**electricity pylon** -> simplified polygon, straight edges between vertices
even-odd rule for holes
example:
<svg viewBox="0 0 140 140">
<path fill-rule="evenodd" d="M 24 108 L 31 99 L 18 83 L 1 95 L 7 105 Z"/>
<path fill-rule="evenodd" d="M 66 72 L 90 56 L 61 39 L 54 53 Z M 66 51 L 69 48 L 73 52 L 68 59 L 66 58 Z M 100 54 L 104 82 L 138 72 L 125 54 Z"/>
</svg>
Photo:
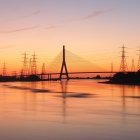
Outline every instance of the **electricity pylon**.
<svg viewBox="0 0 140 140">
<path fill-rule="evenodd" d="M 133 58 L 132 61 L 131 72 L 135 72 L 135 63 Z"/>
<path fill-rule="evenodd" d="M 128 69 L 126 59 L 126 55 L 125 48 L 126 48 L 123 44 L 122 48 L 122 52 L 121 61 L 120 68 L 120 72 L 123 72 L 124 73 L 128 71 Z"/>
</svg>

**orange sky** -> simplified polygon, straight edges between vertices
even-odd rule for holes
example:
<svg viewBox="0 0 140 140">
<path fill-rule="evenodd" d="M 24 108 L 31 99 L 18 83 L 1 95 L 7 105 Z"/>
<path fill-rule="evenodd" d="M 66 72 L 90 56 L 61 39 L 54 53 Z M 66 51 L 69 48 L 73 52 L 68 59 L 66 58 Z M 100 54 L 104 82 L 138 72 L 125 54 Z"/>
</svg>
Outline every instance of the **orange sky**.
<svg viewBox="0 0 140 140">
<path fill-rule="evenodd" d="M 83 63 L 78 60 L 73 58 L 72 59 L 74 63 L 70 62 L 71 58 L 68 58 L 68 66 L 70 71 L 82 71 L 86 70 L 90 71 L 99 70 L 110 70 L 110 65 L 113 61 L 114 65 L 114 70 L 119 70 L 120 60 L 121 53 L 120 53 L 123 43 L 127 48 L 128 55 L 127 61 L 130 70 L 131 65 L 131 61 L 133 57 L 137 65 L 138 58 L 137 53 L 137 47 L 139 44 L 140 37 L 139 36 L 140 32 L 139 27 L 140 21 L 138 17 L 137 17 L 140 12 L 140 1 L 136 0 L 116 0 L 118 1 L 112 0 L 100 0 L 100 2 L 97 0 L 77 0 L 79 1 L 71 0 L 52 0 L 48 1 L 40 0 L 31 0 L 27 1 L 21 0 L 22 1 L 14 0 L 6 0 L 0 2 L 0 10 L 1 8 L 0 17 L 1 17 L 0 22 L 1 22 L 0 29 L 0 37 L 1 59 L 0 63 L 2 68 L 3 62 L 6 62 L 8 72 L 15 70 L 19 71 L 22 66 L 22 54 L 26 51 L 29 55 L 29 59 L 33 53 L 36 52 L 38 59 L 38 70 L 40 70 L 42 63 L 46 63 L 47 67 L 49 65 L 62 49 L 62 46 L 65 45 L 68 50 L 85 59 L 82 59 Z M 56 69 L 58 70 L 61 64 L 57 63 L 53 71 Z M 51 67 L 45 68 L 50 72 Z M 12 46 L 8 48 L 3 48 L 8 46 Z M 90 66 L 90 62 L 94 64 Z"/>
</svg>

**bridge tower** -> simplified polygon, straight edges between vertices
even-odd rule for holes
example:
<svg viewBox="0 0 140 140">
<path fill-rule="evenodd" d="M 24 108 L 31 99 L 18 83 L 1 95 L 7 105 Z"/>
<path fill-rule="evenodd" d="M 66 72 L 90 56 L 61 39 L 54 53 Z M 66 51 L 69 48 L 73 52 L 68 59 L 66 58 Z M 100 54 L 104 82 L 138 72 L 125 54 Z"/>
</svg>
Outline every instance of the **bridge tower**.
<svg viewBox="0 0 140 140">
<path fill-rule="evenodd" d="M 60 79 L 61 81 L 63 77 L 61 76 L 65 75 L 67 80 L 69 80 L 69 76 L 66 63 L 65 54 L 65 46 L 63 46 L 63 57 L 61 69 L 60 74 Z M 65 72 L 62 71 L 66 70 L 65 71 Z"/>
</svg>

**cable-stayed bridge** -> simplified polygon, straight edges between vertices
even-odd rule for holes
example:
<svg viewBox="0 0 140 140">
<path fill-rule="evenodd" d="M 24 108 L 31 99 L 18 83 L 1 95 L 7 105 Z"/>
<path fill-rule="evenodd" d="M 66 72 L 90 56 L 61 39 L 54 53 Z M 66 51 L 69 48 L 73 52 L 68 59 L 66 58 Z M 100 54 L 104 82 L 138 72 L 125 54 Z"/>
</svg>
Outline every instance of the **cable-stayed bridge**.
<svg viewBox="0 0 140 140">
<path fill-rule="evenodd" d="M 77 75 L 89 75 L 86 77 L 90 78 L 88 77 L 92 77 L 91 74 L 110 74 L 115 73 L 117 72 L 109 71 L 102 71 L 104 70 L 96 71 L 79 71 L 75 72 L 73 71 L 69 71 L 69 68 L 67 67 L 66 56 L 67 58 L 66 53 L 65 46 L 63 46 L 63 55 L 60 55 L 61 53 L 56 57 L 57 63 L 56 63 L 57 65 L 58 63 L 60 68 L 60 65 L 58 62 L 59 58 L 60 59 L 62 64 L 61 65 L 60 71 L 58 72 L 52 72 L 46 73 L 43 66 L 42 71 L 42 73 L 41 74 L 37 74 L 43 81 L 43 79 L 46 80 L 54 80 L 52 79 L 58 80 L 67 79 L 67 80 L 75 78 L 78 78 L 76 79 L 81 78 L 76 76 Z M 89 61 L 85 60 L 84 60 L 85 62 L 88 66 L 89 67 L 92 65 Z M 77 59 L 81 60 L 83 58 L 79 58 L 79 56 L 76 56 Z M 77 64 L 76 63 L 77 67 L 76 65 L 75 69 L 79 67 L 81 67 Z M 73 53 L 69 52 L 67 52 L 69 53 L 67 54 L 74 55 Z M 54 64 L 52 65 L 50 66 L 54 66 Z M 73 63 L 75 63 L 74 61 Z M 74 76 L 71 76 L 72 75 Z"/>
<path fill-rule="evenodd" d="M 84 59 L 65 49 L 65 46 L 63 46 L 63 50 L 59 54 L 47 68 L 48 68 L 46 73 L 46 68 L 44 62 L 42 66 L 42 71 L 39 73 L 37 69 L 37 67 L 36 54 L 34 53 L 30 59 L 30 61 L 27 60 L 27 55 L 26 51 L 23 55 L 24 55 L 23 68 L 21 69 L 21 73 L 17 75 L 18 74 L 16 74 L 12 76 L 7 76 L 3 74 L 1 77 L 0 81 L 40 81 L 38 80 L 44 81 L 48 80 L 49 81 L 54 80 L 58 80 L 67 79 L 65 80 L 74 79 L 89 79 L 97 77 L 95 78 L 100 78 L 100 74 L 104 75 L 104 77 L 110 77 L 113 73 L 117 73 L 112 71 L 114 70 L 106 71 L 105 70 L 93 64 L 87 60 Z M 96 69 L 96 72 L 95 70 L 89 70 L 89 68 L 92 69 L 93 65 L 94 65 L 94 69 Z M 50 73 L 48 70 L 48 69 L 52 71 Z M 69 57 L 71 59 L 66 59 Z M 5 69 L 5 64 L 4 66 L 4 71 Z M 73 65 L 69 64 L 72 63 Z M 72 68 L 73 66 L 73 70 Z M 106 76 L 107 75 L 109 76 Z"/>
</svg>

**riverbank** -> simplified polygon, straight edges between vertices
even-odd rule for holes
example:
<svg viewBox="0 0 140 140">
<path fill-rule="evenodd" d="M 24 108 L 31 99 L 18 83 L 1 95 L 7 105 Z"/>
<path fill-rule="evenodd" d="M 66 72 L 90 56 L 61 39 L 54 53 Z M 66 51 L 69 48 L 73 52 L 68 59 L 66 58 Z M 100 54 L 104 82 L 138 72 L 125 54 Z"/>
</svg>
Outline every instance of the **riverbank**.
<svg viewBox="0 0 140 140">
<path fill-rule="evenodd" d="M 117 73 L 111 78 L 109 79 L 111 80 L 103 82 L 101 83 L 112 84 L 127 85 L 140 85 L 140 70 L 137 72 L 129 72 L 125 73 L 121 72 Z"/>
</svg>

